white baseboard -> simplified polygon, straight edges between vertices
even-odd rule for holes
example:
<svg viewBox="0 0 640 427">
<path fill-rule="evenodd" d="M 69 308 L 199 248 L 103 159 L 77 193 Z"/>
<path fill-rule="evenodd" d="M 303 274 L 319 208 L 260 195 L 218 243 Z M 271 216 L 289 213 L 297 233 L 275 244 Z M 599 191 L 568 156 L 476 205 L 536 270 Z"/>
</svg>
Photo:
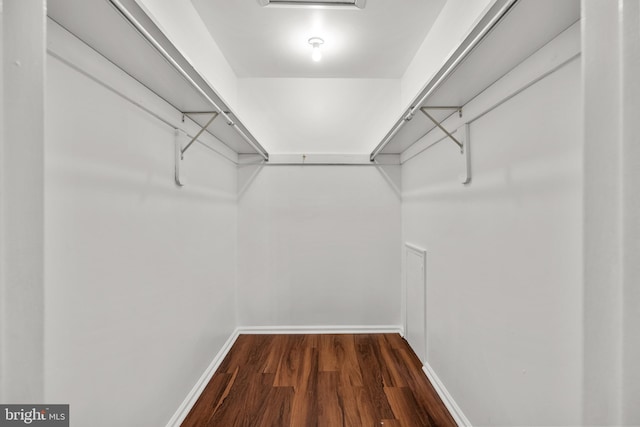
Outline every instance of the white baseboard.
<svg viewBox="0 0 640 427">
<path fill-rule="evenodd" d="M 219 366 L 224 359 L 239 335 L 238 329 L 235 329 L 202 375 L 198 380 L 181 405 L 167 424 L 167 427 L 179 427 L 186 417 Z"/>
<path fill-rule="evenodd" d="M 423 371 L 433 386 L 439 396 L 449 411 L 459 427 L 471 427 L 472 425 L 455 401 L 429 364 L 425 363 L 423 367 Z"/>
<path fill-rule="evenodd" d="M 375 325 L 371 326 L 357 325 L 333 326 L 323 325 L 315 326 L 242 326 L 238 327 L 239 334 L 347 334 L 370 333 L 398 333 L 402 335 L 402 327 L 399 325 Z"/>
</svg>

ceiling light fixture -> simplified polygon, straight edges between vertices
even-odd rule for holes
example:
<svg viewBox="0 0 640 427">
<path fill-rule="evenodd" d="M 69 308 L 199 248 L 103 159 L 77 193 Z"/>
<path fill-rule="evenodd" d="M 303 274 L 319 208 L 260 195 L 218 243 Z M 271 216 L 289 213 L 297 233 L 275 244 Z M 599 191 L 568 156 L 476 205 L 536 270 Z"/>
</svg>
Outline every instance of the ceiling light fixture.
<svg viewBox="0 0 640 427">
<path fill-rule="evenodd" d="M 308 40 L 308 43 L 312 45 L 313 49 L 312 57 L 313 61 L 317 62 L 321 60 L 322 56 L 321 49 L 320 51 L 320 46 L 324 43 L 324 39 L 317 37 L 313 37 Z"/>
</svg>

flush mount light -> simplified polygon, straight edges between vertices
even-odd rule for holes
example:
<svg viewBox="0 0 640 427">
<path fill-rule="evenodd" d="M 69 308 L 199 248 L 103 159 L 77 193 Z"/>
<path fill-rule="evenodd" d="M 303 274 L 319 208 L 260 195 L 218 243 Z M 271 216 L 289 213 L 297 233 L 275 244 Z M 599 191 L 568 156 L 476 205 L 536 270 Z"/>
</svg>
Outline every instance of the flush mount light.
<svg viewBox="0 0 640 427">
<path fill-rule="evenodd" d="M 308 40 L 308 43 L 312 45 L 313 49 L 312 56 L 313 61 L 317 62 L 321 60 L 322 56 L 321 49 L 320 51 L 320 46 L 324 43 L 324 39 L 317 37 L 313 37 Z"/>
<path fill-rule="evenodd" d="M 299 7 L 319 6 L 326 7 L 348 7 L 361 9 L 365 8 L 366 0 L 257 0 L 263 6 L 281 6 L 290 7 L 288 6 Z"/>
</svg>

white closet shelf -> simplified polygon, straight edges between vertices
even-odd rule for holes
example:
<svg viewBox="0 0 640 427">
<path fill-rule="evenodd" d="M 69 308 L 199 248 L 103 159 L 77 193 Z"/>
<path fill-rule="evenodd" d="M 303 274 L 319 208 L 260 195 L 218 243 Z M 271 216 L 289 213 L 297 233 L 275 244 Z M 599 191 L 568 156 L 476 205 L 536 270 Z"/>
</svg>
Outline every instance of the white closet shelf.
<svg viewBox="0 0 640 427">
<path fill-rule="evenodd" d="M 139 5 L 133 0 L 48 0 L 48 16 L 135 79 L 197 124 L 238 154 L 258 154 L 268 161 L 269 155 L 214 89 L 195 69 Z M 216 112 L 218 117 L 206 126 Z"/>
<path fill-rule="evenodd" d="M 452 114 L 464 114 L 464 106 L 490 86 L 580 19 L 580 0 L 497 0 L 479 21 L 419 93 L 370 155 L 372 162 L 379 154 L 401 154 L 431 131 Z M 465 142 L 457 139 L 469 138 L 467 132 L 462 132 L 460 138 L 448 134 L 447 141 L 457 144 L 461 149 Z M 443 133 L 453 134 L 456 129 L 444 129 Z"/>
</svg>

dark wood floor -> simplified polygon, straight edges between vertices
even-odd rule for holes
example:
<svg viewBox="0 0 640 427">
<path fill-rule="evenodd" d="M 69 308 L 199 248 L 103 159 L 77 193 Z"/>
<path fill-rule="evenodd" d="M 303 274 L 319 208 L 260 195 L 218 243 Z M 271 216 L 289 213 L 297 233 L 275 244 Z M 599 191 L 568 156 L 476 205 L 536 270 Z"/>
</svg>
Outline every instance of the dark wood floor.
<svg viewBox="0 0 640 427">
<path fill-rule="evenodd" d="M 371 427 L 456 426 L 454 421 L 421 370 L 421 364 L 406 342 L 397 334 L 338 335 L 243 335 L 239 337 L 181 426 L 250 427 L 304 427 L 308 426 L 321 427 Z"/>
</svg>

